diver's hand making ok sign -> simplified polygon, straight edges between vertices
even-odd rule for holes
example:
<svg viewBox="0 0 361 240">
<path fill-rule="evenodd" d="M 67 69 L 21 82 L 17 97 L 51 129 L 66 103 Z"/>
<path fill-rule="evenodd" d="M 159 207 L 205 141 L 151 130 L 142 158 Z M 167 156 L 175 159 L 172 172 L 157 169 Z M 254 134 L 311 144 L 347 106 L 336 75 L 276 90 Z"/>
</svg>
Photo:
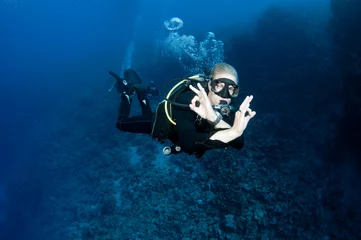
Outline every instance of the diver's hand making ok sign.
<svg viewBox="0 0 361 240">
<path fill-rule="evenodd" d="M 192 100 L 190 106 L 189 104 L 190 109 L 194 111 L 196 113 L 202 118 L 212 122 L 216 120 L 217 116 L 212 106 L 207 94 L 202 86 L 198 83 L 197 85 L 199 89 L 199 90 L 194 87 L 191 85 L 189 86 L 190 88 L 196 95 Z"/>
<path fill-rule="evenodd" d="M 256 114 L 256 112 L 251 110 L 250 108 L 250 104 L 253 99 L 253 98 L 252 94 L 251 96 L 247 96 L 240 106 L 238 111 L 236 112 L 234 121 L 233 125 L 231 129 L 239 136 L 241 136 L 246 128 L 250 119 L 252 119 Z"/>
</svg>

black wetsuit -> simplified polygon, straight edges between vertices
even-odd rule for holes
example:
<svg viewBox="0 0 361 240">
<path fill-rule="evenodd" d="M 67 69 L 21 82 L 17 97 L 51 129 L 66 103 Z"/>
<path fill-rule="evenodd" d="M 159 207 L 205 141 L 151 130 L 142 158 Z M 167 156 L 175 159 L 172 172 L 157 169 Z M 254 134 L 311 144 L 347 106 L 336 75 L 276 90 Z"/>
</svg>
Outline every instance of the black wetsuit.
<svg viewBox="0 0 361 240">
<path fill-rule="evenodd" d="M 230 146 L 236 149 L 241 149 L 244 145 L 244 139 L 243 135 L 234 140 L 229 143 L 223 143 L 222 141 L 209 139 L 213 134 L 223 129 L 215 129 L 204 119 L 199 118 L 196 113 L 189 108 L 173 106 L 172 115 L 176 122 L 176 126 L 171 124 L 167 118 L 164 111 L 164 102 L 159 104 L 155 113 L 152 113 L 145 93 L 145 89 L 137 90 L 138 99 L 142 107 L 142 116 L 129 117 L 131 101 L 128 101 L 127 97 L 123 94 L 118 113 L 118 117 L 116 126 L 119 130 L 129 132 L 151 134 L 153 138 L 162 142 L 166 139 L 168 139 L 174 144 L 181 147 L 181 150 L 189 154 L 194 154 L 198 157 L 201 157 L 207 150 L 219 148 L 225 148 Z M 195 95 L 191 90 L 178 95 L 177 102 L 185 104 L 189 104 Z M 233 112 L 228 116 L 224 116 L 223 120 L 232 126 L 234 119 L 234 114 Z"/>
<path fill-rule="evenodd" d="M 152 124 L 153 114 L 151 110 L 149 101 L 146 96 L 144 88 L 142 89 L 138 89 L 136 90 L 139 102 L 141 106 L 142 110 L 142 115 L 138 116 L 129 117 L 130 113 L 130 109 L 132 101 L 132 98 L 128 99 L 125 94 L 121 94 L 121 102 L 118 110 L 118 114 L 116 126 L 119 130 L 128 132 L 137 133 L 146 133 L 150 134 L 152 129 Z"/>
</svg>

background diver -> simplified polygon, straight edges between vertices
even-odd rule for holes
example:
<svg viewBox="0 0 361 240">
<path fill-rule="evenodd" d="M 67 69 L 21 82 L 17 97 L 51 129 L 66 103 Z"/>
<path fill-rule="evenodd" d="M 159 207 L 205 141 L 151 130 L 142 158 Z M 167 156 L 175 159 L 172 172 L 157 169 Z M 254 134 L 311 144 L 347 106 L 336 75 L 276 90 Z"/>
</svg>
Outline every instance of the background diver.
<svg viewBox="0 0 361 240">
<path fill-rule="evenodd" d="M 150 82 L 147 86 L 145 90 L 146 92 L 146 96 L 147 94 L 148 99 L 153 100 L 157 100 L 159 97 L 159 90 L 156 86 L 154 82 L 155 81 L 150 81 Z"/>
<path fill-rule="evenodd" d="M 209 81 L 199 81 L 195 84 L 186 85 L 186 89 L 176 93 L 176 103 L 170 100 L 170 92 L 164 101 L 158 104 L 156 111 L 153 113 L 150 107 L 145 88 L 141 83 L 141 79 L 135 71 L 131 69 L 127 69 L 124 73 L 124 78 L 121 78 L 112 72 L 108 72 L 117 79 L 115 85 L 121 96 L 121 100 L 118 112 L 116 126 L 120 131 L 149 134 L 155 139 L 163 143 L 168 139 L 174 144 L 172 147 L 167 147 L 162 150 L 164 154 L 174 154 L 182 152 L 193 154 L 199 158 L 208 150 L 214 149 L 225 148 L 229 146 L 239 150 L 244 146 L 244 133 L 249 121 L 257 114 L 249 107 L 254 96 L 247 96 L 236 111 L 221 111 L 222 106 L 229 106 L 233 98 L 237 97 L 239 92 L 238 75 L 235 69 L 230 65 L 226 63 L 219 63 L 214 66 L 209 77 Z M 136 93 L 142 109 L 142 115 L 130 117 L 130 109 L 132 101 L 132 96 Z"/>
</svg>

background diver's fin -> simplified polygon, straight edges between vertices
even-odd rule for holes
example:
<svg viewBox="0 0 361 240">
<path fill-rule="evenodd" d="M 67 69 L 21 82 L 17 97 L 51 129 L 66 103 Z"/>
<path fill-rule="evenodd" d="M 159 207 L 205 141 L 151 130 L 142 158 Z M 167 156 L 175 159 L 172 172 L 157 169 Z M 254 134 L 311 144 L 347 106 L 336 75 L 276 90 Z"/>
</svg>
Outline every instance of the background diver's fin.
<svg viewBox="0 0 361 240">
<path fill-rule="evenodd" d="M 126 79 L 120 77 L 115 73 L 111 71 L 109 71 L 109 74 L 112 75 L 115 79 L 115 80 L 110 89 L 108 89 L 109 92 L 113 90 L 114 86 L 116 88 L 118 93 L 122 93 L 123 92 L 125 88 L 125 84 L 122 82 Z"/>
<path fill-rule="evenodd" d="M 131 91 L 131 89 L 135 88 L 135 89 L 139 88 L 140 89 L 145 87 L 140 84 L 142 83 L 141 79 L 137 73 L 132 69 L 126 69 L 128 70 L 124 71 L 124 78 L 119 77 L 117 74 L 111 71 L 109 71 L 109 74 L 113 76 L 116 80 L 108 91 L 111 91 L 115 86 L 118 92 L 118 93 L 122 93 L 125 91 Z"/>
<path fill-rule="evenodd" d="M 137 73 L 132 69 L 126 69 L 128 70 L 124 71 L 124 78 L 127 79 L 128 83 L 130 84 L 137 85 L 142 83 L 141 79 Z"/>
<path fill-rule="evenodd" d="M 111 71 L 109 71 L 109 74 L 113 76 L 116 80 L 121 80 L 121 78 L 115 73 Z"/>
</svg>

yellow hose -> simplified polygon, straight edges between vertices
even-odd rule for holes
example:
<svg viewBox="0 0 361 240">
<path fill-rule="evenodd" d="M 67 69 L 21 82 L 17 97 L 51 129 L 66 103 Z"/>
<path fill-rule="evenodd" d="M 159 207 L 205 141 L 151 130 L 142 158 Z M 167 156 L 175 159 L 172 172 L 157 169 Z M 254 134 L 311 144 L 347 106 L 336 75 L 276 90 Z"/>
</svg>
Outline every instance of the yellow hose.
<svg viewBox="0 0 361 240">
<path fill-rule="evenodd" d="M 168 100 L 170 96 L 176 88 L 182 84 L 186 81 L 188 81 L 188 79 L 185 79 L 181 81 L 174 86 L 168 93 L 166 97 L 165 104 L 164 103 L 165 107 L 165 112 L 168 119 L 173 125 L 176 125 L 176 123 L 171 117 L 169 114 L 168 109 Z M 194 75 L 196 76 L 188 77 L 192 79 L 193 78 L 197 78 L 201 77 L 198 75 Z"/>
</svg>

